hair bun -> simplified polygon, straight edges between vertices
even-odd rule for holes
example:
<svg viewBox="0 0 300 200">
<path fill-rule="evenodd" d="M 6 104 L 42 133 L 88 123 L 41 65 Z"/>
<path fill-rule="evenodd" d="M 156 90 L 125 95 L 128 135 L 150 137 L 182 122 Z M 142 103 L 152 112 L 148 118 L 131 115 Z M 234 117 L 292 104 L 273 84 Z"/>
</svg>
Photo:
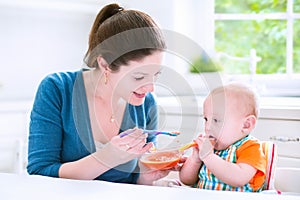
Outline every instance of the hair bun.
<svg viewBox="0 0 300 200">
<path fill-rule="evenodd" d="M 117 13 L 118 13 L 124 10 L 124 8 L 119 6 L 120 5 L 113 3 L 115 4 L 110 4 L 104 7 L 102 11 L 103 13 L 100 23 L 104 22 L 104 21 Z"/>
<path fill-rule="evenodd" d="M 116 9 L 118 13 L 119 12 L 120 12 L 124 10 L 124 8 L 122 7 L 120 7 Z"/>
</svg>

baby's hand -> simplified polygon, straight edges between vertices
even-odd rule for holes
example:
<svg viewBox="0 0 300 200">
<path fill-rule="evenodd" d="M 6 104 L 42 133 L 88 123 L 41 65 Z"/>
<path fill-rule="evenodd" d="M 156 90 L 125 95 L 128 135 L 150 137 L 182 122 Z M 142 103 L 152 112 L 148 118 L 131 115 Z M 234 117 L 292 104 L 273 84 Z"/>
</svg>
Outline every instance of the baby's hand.
<svg viewBox="0 0 300 200">
<path fill-rule="evenodd" d="M 192 148 L 192 153 L 190 157 L 193 158 L 191 159 L 198 163 L 201 163 L 201 161 L 199 157 L 199 151 L 198 146 L 196 146 Z M 194 142 L 198 143 L 196 138 L 194 141 Z"/>
<path fill-rule="evenodd" d="M 213 153 L 213 146 L 209 138 L 205 136 L 201 135 L 197 138 L 197 140 L 196 141 L 198 145 L 199 151 L 199 156 L 201 160 L 205 159 L 205 157 L 207 157 L 209 155 Z"/>
</svg>

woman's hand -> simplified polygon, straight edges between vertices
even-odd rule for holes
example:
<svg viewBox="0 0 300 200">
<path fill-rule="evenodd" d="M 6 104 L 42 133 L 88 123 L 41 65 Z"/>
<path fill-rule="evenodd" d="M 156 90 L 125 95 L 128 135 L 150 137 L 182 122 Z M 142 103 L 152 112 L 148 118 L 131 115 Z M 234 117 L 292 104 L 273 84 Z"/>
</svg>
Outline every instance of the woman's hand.
<svg viewBox="0 0 300 200">
<path fill-rule="evenodd" d="M 172 171 L 180 171 L 183 165 L 186 161 L 188 157 L 186 156 L 182 156 L 177 164 L 177 165 L 170 169 Z"/>
<path fill-rule="evenodd" d="M 172 169 L 162 170 L 152 170 L 143 165 L 141 162 L 139 163 L 140 171 L 140 176 L 138 180 L 138 184 L 149 185 L 153 185 L 153 182 L 165 177 L 166 176 L 172 171 L 180 171 L 184 163 L 187 159 L 187 157 L 183 156 L 185 157 L 181 157 L 180 160 L 177 165 L 171 168 Z"/>
<path fill-rule="evenodd" d="M 146 167 L 140 162 L 139 161 L 140 172 L 139 179 L 138 177 L 137 183 L 143 185 L 153 185 L 153 182 L 158 180 L 168 175 L 171 170 L 152 170 Z"/>
<path fill-rule="evenodd" d="M 147 134 L 144 134 L 141 129 L 133 128 L 135 129 L 130 129 L 124 132 L 117 136 L 114 136 L 109 143 L 108 143 L 102 148 L 96 151 L 93 155 L 100 162 L 106 165 L 107 167 L 112 168 L 116 166 L 127 162 L 135 158 L 136 158 L 145 153 L 153 146 L 153 143 L 146 143 Z"/>
<path fill-rule="evenodd" d="M 147 141 L 148 134 L 144 133 L 142 129 L 135 128 L 133 129 L 128 129 L 128 130 L 121 133 L 117 136 L 113 137 L 110 142 L 113 145 L 121 150 L 122 150 L 131 154 L 134 154 L 138 156 L 143 154 L 149 150 L 153 147 L 153 143 L 150 143 L 146 144 L 146 139 Z"/>
</svg>

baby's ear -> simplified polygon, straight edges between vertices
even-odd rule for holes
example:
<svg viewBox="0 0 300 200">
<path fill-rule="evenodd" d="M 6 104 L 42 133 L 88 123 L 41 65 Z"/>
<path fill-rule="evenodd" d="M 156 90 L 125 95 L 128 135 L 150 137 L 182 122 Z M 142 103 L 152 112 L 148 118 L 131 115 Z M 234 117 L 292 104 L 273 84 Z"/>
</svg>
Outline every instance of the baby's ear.
<svg viewBox="0 0 300 200">
<path fill-rule="evenodd" d="M 254 115 L 250 115 L 248 116 L 244 119 L 244 121 L 242 131 L 242 133 L 247 134 L 249 134 L 254 128 L 256 124 L 256 120 L 257 120 L 255 116 Z"/>
</svg>

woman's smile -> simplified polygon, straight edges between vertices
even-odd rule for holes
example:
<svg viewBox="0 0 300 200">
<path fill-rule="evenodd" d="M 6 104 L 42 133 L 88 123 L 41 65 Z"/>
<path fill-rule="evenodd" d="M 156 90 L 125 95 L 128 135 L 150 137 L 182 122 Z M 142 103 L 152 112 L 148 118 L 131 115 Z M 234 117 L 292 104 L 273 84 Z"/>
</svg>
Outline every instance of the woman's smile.
<svg viewBox="0 0 300 200">
<path fill-rule="evenodd" d="M 135 92 L 132 93 L 136 96 L 134 97 L 140 98 L 144 98 L 146 95 L 146 93 L 140 93 L 142 94 Z"/>
</svg>

